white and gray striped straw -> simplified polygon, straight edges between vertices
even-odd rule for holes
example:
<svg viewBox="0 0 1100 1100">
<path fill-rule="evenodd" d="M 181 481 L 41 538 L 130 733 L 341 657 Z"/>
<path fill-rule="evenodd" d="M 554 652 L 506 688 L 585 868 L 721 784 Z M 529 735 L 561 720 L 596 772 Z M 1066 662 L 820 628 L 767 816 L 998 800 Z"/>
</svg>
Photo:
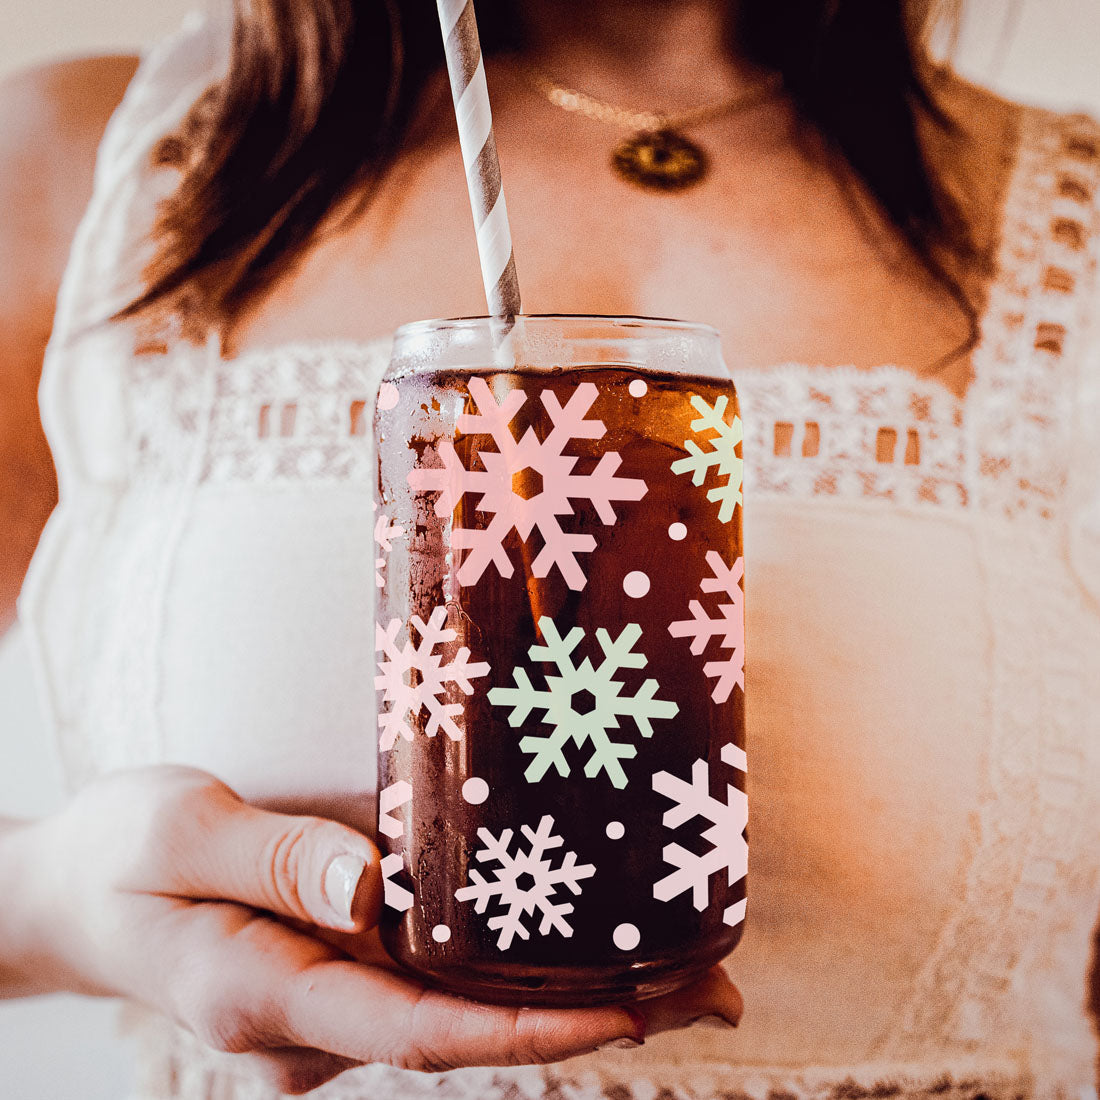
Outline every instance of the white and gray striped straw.
<svg viewBox="0 0 1100 1100">
<path fill-rule="evenodd" d="M 521 301 L 494 133 L 484 66 L 472 0 L 437 0 L 462 153 L 477 236 L 477 243 L 489 312 L 493 316 L 510 319 L 521 312 Z"/>
</svg>

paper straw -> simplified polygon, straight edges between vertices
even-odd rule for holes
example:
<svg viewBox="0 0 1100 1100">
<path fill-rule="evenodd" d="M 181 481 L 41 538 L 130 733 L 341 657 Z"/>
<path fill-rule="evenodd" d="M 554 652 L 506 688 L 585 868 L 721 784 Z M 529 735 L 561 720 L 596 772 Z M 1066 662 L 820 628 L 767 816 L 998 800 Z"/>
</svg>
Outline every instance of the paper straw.
<svg viewBox="0 0 1100 1100">
<path fill-rule="evenodd" d="M 521 312 L 521 301 L 494 133 L 483 61 L 472 0 L 437 0 L 437 4 L 468 187 L 488 308 L 491 315 L 509 320 Z"/>
</svg>

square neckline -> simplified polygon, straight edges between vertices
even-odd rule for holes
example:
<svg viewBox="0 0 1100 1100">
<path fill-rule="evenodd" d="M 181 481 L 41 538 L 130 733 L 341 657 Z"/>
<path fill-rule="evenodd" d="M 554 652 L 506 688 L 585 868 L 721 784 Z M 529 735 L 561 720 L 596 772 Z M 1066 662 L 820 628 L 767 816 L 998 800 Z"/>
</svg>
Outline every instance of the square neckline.
<svg viewBox="0 0 1100 1100">
<path fill-rule="evenodd" d="M 1011 259 L 1009 245 L 1014 227 L 1020 219 L 1016 206 L 1026 188 L 1025 155 L 1040 120 L 1051 114 L 1043 109 L 1015 104 L 1000 156 L 1001 176 L 993 217 L 990 252 L 993 257 L 993 270 L 984 284 L 976 314 L 978 338 L 968 354 L 969 381 L 962 396 L 933 372 L 924 374 L 890 361 L 861 368 L 853 363 L 832 364 L 790 360 L 729 371 L 738 392 L 764 388 L 767 382 L 801 375 L 807 384 L 823 381 L 822 389 L 832 388 L 826 380 L 841 380 L 849 385 L 858 381 L 899 379 L 914 393 L 930 397 L 938 404 L 948 401 L 954 418 L 966 425 L 972 421 L 976 394 L 981 390 L 986 372 L 981 369 L 986 356 L 991 319 L 998 290 L 1002 290 Z M 226 359 L 221 353 L 221 335 L 213 325 L 208 331 L 215 361 L 220 365 L 249 364 L 283 358 L 332 354 L 369 361 L 383 353 L 388 359 L 393 333 L 367 338 L 304 338 L 257 345 Z"/>
</svg>

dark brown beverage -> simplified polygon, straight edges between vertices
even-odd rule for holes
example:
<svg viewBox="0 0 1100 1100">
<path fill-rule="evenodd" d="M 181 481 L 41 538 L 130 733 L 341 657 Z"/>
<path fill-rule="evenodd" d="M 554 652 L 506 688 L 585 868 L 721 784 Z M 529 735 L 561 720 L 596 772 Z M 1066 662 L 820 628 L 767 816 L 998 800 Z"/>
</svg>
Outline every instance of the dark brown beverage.
<svg viewBox="0 0 1100 1100">
<path fill-rule="evenodd" d="M 478 999 L 546 1005 L 619 1001 L 679 987 L 726 955 L 740 939 L 745 895 L 744 715 L 740 420 L 729 381 L 604 365 L 563 371 L 418 371 L 385 382 L 377 416 L 382 527 L 394 532 L 378 606 L 380 843 L 387 854 L 383 940 L 395 959 L 437 985 Z"/>
</svg>

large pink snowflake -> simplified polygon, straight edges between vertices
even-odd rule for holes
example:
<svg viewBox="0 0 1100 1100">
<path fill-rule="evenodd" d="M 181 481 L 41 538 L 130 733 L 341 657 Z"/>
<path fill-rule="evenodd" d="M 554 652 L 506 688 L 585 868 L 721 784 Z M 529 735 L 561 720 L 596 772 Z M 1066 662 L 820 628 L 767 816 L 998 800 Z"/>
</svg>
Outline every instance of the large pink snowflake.
<svg viewBox="0 0 1100 1100">
<path fill-rule="evenodd" d="M 502 542 L 513 529 L 523 541 L 537 528 L 545 543 L 530 567 L 535 577 L 545 577 L 555 564 L 571 589 L 583 589 L 587 581 L 576 555 L 593 551 L 597 542 L 592 535 L 566 533 L 558 518 L 575 514 L 571 500 L 589 500 L 605 526 L 617 519 L 611 501 L 639 501 L 647 491 L 644 480 L 614 476 L 622 461 L 618 452 L 605 452 L 590 474 L 574 473 L 578 458 L 562 453 L 571 439 L 601 439 L 606 432 L 603 421 L 584 419 L 597 397 L 597 387 L 589 381 L 579 384 L 563 408 L 552 390 L 544 389 L 539 397 L 554 426 L 543 442 L 530 426 L 517 442 L 510 425 L 527 396 L 518 388 L 508 391 L 499 406 L 484 378 L 472 377 L 468 388 L 479 412 L 459 415 L 456 428 L 463 433 L 489 435 L 498 449 L 477 451 L 482 469 L 467 469 L 449 440 L 440 445 L 443 468 L 415 468 L 407 478 L 413 489 L 440 491 L 434 510 L 439 517 L 451 517 L 465 493 L 480 494 L 476 509 L 492 516 L 486 528 L 454 527 L 451 536 L 452 547 L 468 551 L 457 571 L 459 585 L 476 584 L 491 562 L 502 576 L 510 578 L 514 569 Z"/>
<path fill-rule="evenodd" d="M 722 649 L 729 652 L 724 658 L 707 662 L 704 666 L 705 676 L 718 680 L 712 692 L 714 702 L 723 703 L 729 699 L 735 685 L 744 690 L 744 597 L 740 586 L 744 573 L 743 558 L 738 557 L 731 567 L 726 566 L 720 554 L 710 550 L 705 557 L 713 575 L 702 580 L 700 589 L 705 593 L 723 593 L 730 602 L 716 604 L 717 617 L 711 618 L 699 600 L 690 600 L 691 619 L 672 623 L 668 631 L 673 637 L 692 637 L 691 652 L 696 655 L 703 654 L 712 640 L 716 640 Z"/>
</svg>

